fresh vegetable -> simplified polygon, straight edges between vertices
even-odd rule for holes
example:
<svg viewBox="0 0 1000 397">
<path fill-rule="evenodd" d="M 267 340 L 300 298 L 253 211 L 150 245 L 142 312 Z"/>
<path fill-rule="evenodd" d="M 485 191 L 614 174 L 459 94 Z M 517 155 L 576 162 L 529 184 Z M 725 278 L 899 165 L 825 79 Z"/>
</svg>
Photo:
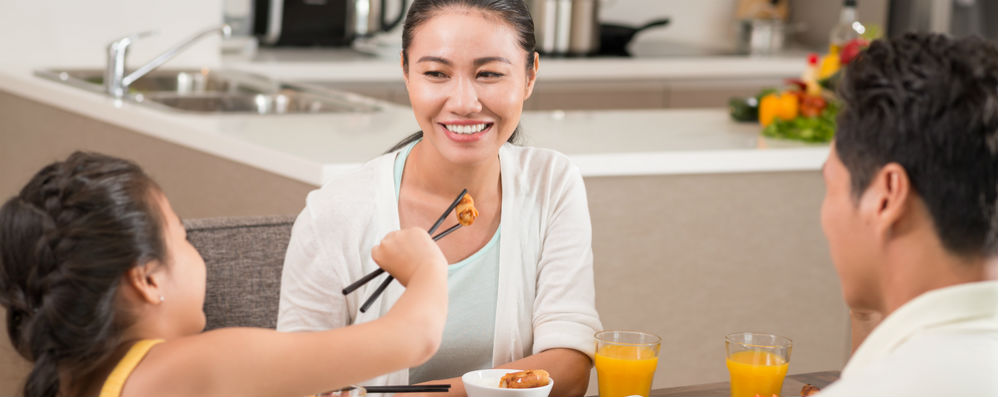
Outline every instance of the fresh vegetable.
<svg viewBox="0 0 1000 397">
<path fill-rule="evenodd" d="M 804 95 L 801 101 L 800 110 L 801 115 L 807 117 L 812 117 L 819 116 L 824 109 L 826 108 L 827 104 L 826 100 L 822 96 L 816 95 Z"/>
<path fill-rule="evenodd" d="M 860 51 L 867 47 L 869 43 L 867 39 L 861 38 L 856 38 L 846 43 L 843 48 L 840 52 L 840 63 L 845 64 L 849 63 Z"/>
<path fill-rule="evenodd" d="M 792 120 L 798 115 L 799 107 L 799 101 L 797 95 L 787 91 L 780 94 L 774 93 L 764 96 L 761 100 L 759 107 L 759 121 L 762 126 L 769 126 L 775 119 L 786 120 Z"/>
<path fill-rule="evenodd" d="M 798 117 L 791 120 L 787 120 L 777 119 L 772 123 L 766 126 L 762 132 L 764 136 L 775 138 L 802 140 L 808 142 L 828 142 L 833 138 L 836 127 L 836 118 L 839 107 L 835 102 L 829 102 L 819 115 L 814 117 Z"/>
<path fill-rule="evenodd" d="M 833 138 L 836 128 L 836 119 L 840 105 L 833 93 L 843 69 L 840 63 L 854 57 L 868 45 L 868 39 L 861 38 L 850 41 L 840 48 L 831 45 L 831 51 L 817 64 L 816 54 L 810 54 L 807 68 L 801 79 L 785 79 L 786 87 L 781 91 L 771 88 L 762 90 L 758 95 L 757 119 L 762 127 L 762 135 L 774 138 L 800 140 L 810 142 L 828 142 Z M 749 102 L 750 98 L 730 98 L 730 115 L 735 120 L 751 120 L 751 114 Z"/>
<path fill-rule="evenodd" d="M 759 104 L 760 100 L 765 96 L 773 93 L 777 93 L 778 91 L 777 89 L 769 87 L 770 88 L 765 88 L 763 89 L 755 96 Z"/>
<path fill-rule="evenodd" d="M 821 92 L 821 88 L 818 83 L 820 71 L 819 70 L 819 55 L 815 53 L 809 53 L 807 60 L 807 66 L 804 71 L 801 78 L 805 86 L 805 92 L 811 95 L 819 95 Z"/>
<path fill-rule="evenodd" d="M 729 101 L 730 116 L 734 121 L 747 122 L 754 122 L 758 120 L 758 99 L 755 97 L 732 97 Z"/>
<path fill-rule="evenodd" d="M 822 57 L 820 64 L 819 72 L 817 77 L 821 82 L 822 86 L 822 81 L 827 79 L 838 71 L 841 65 L 841 59 L 839 51 L 836 46 L 830 46 L 830 52 Z"/>
</svg>

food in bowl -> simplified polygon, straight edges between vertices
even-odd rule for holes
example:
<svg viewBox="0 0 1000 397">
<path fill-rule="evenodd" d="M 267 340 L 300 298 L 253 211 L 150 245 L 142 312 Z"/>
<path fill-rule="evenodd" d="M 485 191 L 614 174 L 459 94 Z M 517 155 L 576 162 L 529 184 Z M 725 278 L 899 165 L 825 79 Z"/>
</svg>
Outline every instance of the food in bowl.
<svg viewBox="0 0 1000 397">
<path fill-rule="evenodd" d="M 801 396 L 805 397 L 810 396 L 816 394 L 821 390 L 818 387 L 807 383 L 802 387 L 801 392 Z"/>
<path fill-rule="evenodd" d="M 499 387 L 499 382 L 502 377 L 509 373 L 525 371 L 521 369 L 497 369 L 488 369 L 474 370 L 467 373 L 462 376 L 462 380 L 469 397 L 548 397 L 555 383 L 555 379 L 550 376 L 548 384 L 542 386 L 530 388 L 513 388 Z"/>
<path fill-rule="evenodd" d="M 498 387 L 505 388 L 515 388 L 519 389 L 541 387 L 549 384 L 550 378 L 548 372 L 544 370 L 525 370 L 527 371 L 514 372 L 506 374 L 500 379 Z"/>
</svg>

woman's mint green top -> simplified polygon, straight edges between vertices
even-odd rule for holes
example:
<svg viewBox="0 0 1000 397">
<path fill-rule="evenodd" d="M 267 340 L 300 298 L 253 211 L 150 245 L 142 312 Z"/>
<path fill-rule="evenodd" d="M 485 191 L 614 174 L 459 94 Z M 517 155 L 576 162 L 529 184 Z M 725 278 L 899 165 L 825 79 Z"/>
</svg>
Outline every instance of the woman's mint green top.
<svg viewBox="0 0 1000 397">
<path fill-rule="evenodd" d="M 479 250 L 463 260 L 449 265 L 448 278 L 448 289 L 449 295 L 448 315 L 441 344 L 436 354 L 427 363 L 409 370 L 410 384 L 461 376 L 466 372 L 476 369 L 492 368 L 492 351 L 497 299 L 499 268 L 499 245 L 500 227 L 490 241 Z M 416 141 L 401 149 L 395 160 L 394 172 L 396 196 L 398 201 L 403 171 L 407 158 Z M 452 225 L 446 221 L 436 233 Z"/>
</svg>

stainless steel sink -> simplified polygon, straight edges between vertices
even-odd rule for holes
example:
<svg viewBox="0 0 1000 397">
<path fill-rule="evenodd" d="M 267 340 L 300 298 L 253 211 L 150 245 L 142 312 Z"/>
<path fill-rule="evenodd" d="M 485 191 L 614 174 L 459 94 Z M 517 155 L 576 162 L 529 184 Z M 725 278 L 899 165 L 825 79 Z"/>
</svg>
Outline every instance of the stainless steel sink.
<svg viewBox="0 0 1000 397">
<path fill-rule="evenodd" d="M 228 70 L 167 69 L 154 71 L 130 84 L 124 99 L 168 111 L 199 113 L 248 114 L 269 114 L 340 113 L 344 112 L 359 113 L 377 112 L 381 105 L 375 100 L 354 94 L 322 88 L 283 82 L 250 73 Z M 93 69 L 76 69 L 60 70 L 49 69 L 36 71 L 37 76 L 104 95 L 103 80 L 103 70 Z"/>
</svg>

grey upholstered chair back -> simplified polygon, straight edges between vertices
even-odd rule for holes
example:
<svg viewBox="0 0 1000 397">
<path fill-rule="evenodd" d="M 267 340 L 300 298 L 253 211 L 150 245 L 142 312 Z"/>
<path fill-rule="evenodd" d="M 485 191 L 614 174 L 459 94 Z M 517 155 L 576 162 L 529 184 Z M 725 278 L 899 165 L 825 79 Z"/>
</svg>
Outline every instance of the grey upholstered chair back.
<svg viewBox="0 0 1000 397">
<path fill-rule="evenodd" d="M 236 217 L 189 219 L 184 222 L 190 240 L 205 260 L 207 271 L 206 293 L 204 307 L 207 319 L 206 330 L 236 326 L 274 328 L 276 323 L 282 267 L 294 220 L 294 216 L 267 216 L 263 217 Z"/>
</svg>

